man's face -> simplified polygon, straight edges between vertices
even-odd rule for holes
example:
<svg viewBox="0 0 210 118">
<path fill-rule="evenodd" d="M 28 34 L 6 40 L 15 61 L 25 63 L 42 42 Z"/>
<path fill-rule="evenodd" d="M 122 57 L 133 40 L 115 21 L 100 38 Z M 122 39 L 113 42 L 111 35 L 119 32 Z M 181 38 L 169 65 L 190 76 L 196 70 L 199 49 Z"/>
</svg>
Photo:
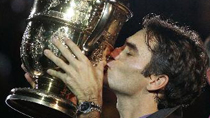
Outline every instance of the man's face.
<svg viewBox="0 0 210 118">
<path fill-rule="evenodd" d="M 148 82 L 148 78 L 145 78 L 141 73 L 147 64 L 150 62 L 151 58 L 151 53 L 148 48 L 148 47 L 145 42 L 146 33 L 145 29 L 138 32 L 132 36 L 128 38 L 124 46 L 114 51 L 113 50 L 113 55 L 115 52 L 115 55 L 114 60 L 110 62 L 106 65 L 108 65 L 107 79 L 109 87 L 115 92 L 116 92 L 129 95 L 134 94 L 139 91 L 146 87 L 146 86 Z M 117 55 L 116 56 L 117 50 L 120 54 Z M 122 50 L 119 52 L 119 49 Z"/>
</svg>

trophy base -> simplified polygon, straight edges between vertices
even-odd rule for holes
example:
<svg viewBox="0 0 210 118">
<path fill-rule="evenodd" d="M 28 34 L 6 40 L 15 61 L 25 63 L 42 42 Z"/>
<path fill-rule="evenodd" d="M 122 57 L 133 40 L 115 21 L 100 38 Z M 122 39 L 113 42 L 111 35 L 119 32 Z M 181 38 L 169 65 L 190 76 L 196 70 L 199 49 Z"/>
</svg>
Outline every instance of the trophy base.
<svg viewBox="0 0 210 118">
<path fill-rule="evenodd" d="M 8 106 L 20 113 L 29 117 L 42 118 L 76 118 L 76 106 L 70 101 L 64 100 L 64 99 L 59 97 L 45 92 L 41 90 L 26 88 L 15 88 L 11 90 L 11 94 L 7 96 L 7 97 L 5 101 Z"/>
</svg>

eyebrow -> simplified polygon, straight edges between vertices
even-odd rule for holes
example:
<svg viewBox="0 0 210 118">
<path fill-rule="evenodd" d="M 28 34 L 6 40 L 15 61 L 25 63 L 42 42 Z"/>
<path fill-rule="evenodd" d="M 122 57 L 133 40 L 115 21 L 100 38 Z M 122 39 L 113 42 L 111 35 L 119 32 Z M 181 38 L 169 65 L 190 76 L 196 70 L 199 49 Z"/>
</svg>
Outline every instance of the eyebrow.
<svg viewBox="0 0 210 118">
<path fill-rule="evenodd" d="M 131 49 L 135 51 L 138 51 L 136 45 L 130 42 L 127 42 L 126 40 L 125 45 L 127 46 Z"/>
</svg>

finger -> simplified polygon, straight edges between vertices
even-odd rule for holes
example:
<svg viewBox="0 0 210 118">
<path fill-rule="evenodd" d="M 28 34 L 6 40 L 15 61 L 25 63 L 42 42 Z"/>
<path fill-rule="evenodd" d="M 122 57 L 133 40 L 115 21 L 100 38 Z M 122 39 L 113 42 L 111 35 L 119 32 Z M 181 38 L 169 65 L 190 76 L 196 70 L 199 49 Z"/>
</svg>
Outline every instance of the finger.
<svg viewBox="0 0 210 118">
<path fill-rule="evenodd" d="M 56 77 L 60 79 L 66 84 L 67 84 L 67 78 L 68 76 L 64 73 L 50 69 L 48 69 L 47 72 L 49 75 Z"/>
<path fill-rule="evenodd" d="M 21 68 L 26 72 L 27 72 L 27 70 L 24 65 L 25 64 L 21 64 Z"/>
<path fill-rule="evenodd" d="M 77 58 L 78 60 L 82 61 L 86 61 L 87 59 L 87 58 L 82 52 L 80 49 L 71 39 L 65 38 L 64 40 L 65 42 L 68 46 L 72 52 Z"/>
<path fill-rule="evenodd" d="M 108 47 L 103 51 L 102 60 L 106 60 L 107 56 L 111 53 L 111 49 L 112 48 Z"/>
<path fill-rule="evenodd" d="M 103 83 L 104 74 L 104 70 L 107 63 L 107 55 L 109 55 L 111 51 L 111 49 L 112 48 L 108 47 L 103 51 L 102 59 L 98 64 L 96 67 L 96 70 L 95 68 L 98 77 L 98 81 L 99 83 Z"/>
<path fill-rule="evenodd" d="M 45 50 L 44 51 L 45 56 L 55 63 L 55 64 L 66 72 L 68 71 L 68 66 L 64 61 L 53 54 L 50 50 L 47 49 Z"/>
<path fill-rule="evenodd" d="M 107 64 L 106 59 L 108 53 L 110 53 L 110 49 L 108 48 L 106 48 L 103 52 L 102 59 L 101 60 L 96 67 L 97 69 L 96 70 L 100 73 L 97 73 L 101 75 L 101 72 L 105 71 L 104 70 L 105 65 Z"/>
<path fill-rule="evenodd" d="M 107 61 L 103 60 L 99 62 L 96 68 L 96 72 L 98 77 L 98 81 L 101 82 L 103 81 L 104 72 L 104 68 L 106 64 L 106 62 Z"/>
<path fill-rule="evenodd" d="M 77 61 L 73 55 L 61 42 L 61 40 L 60 42 L 58 38 L 54 38 L 53 41 L 54 45 L 59 49 L 64 57 L 70 62 L 74 61 L 76 64 Z"/>
<path fill-rule="evenodd" d="M 30 73 L 25 73 L 25 75 L 24 75 L 29 84 L 34 88 L 35 87 L 35 83 L 33 78 L 28 74 Z"/>
</svg>

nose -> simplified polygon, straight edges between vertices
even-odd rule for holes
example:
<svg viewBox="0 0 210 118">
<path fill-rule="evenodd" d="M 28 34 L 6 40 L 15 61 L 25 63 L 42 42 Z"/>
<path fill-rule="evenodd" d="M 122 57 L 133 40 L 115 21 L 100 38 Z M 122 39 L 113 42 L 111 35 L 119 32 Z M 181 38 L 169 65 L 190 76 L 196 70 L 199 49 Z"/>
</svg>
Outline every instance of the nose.
<svg viewBox="0 0 210 118">
<path fill-rule="evenodd" d="M 116 59 L 121 52 L 122 52 L 125 47 L 126 46 L 123 46 L 116 48 L 111 52 L 110 56 L 114 59 Z"/>
</svg>

